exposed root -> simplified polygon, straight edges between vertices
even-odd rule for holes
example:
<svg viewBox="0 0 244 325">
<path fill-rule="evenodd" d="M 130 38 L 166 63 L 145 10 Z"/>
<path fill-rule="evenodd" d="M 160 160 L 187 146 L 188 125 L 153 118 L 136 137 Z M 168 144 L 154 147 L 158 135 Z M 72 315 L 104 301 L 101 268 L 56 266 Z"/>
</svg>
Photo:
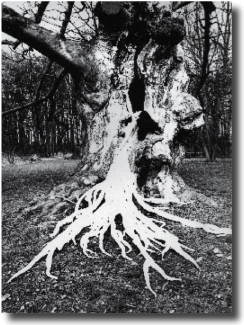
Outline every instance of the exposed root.
<svg viewBox="0 0 244 325">
<path fill-rule="evenodd" d="M 190 226 L 196 228 L 201 228 L 208 232 L 219 234 L 227 234 L 231 233 L 230 229 L 222 229 L 212 225 L 205 225 L 195 221 L 188 220 L 166 213 L 158 208 L 150 207 L 148 199 L 144 200 L 134 189 L 134 185 L 120 184 L 118 188 L 105 180 L 90 190 L 80 198 L 76 205 L 74 213 L 58 222 L 51 236 L 57 236 L 50 242 L 43 249 L 29 264 L 14 275 L 8 282 L 29 270 L 42 258 L 46 256 L 46 275 L 54 279 L 58 278 L 50 273 L 53 255 L 56 249 L 61 250 L 65 244 L 72 240 L 75 244 L 75 237 L 84 229 L 88 227 L 88 232 L 84 234 L 80 241 L 80 245 L 85 255 L 89 257 L 94 257 L 93 252 L 88 249 L 89 239 L 95 236 L 99 238 L 99 247 L 103 253 L 110 256 L 104 249 L 103 244 L 104 234 L 111 225 L 111 235 L 120 247 L 122 256 L 127 259 L 131 259 L 128 255 L 132 250 L 131 246 L 125 239 L 126 234 L 131 238 L 133 242 L 139 249 L 145 260 L 143 268 L 145 279 L 147 286 L 152 293 L 156 295 L 151 287 L 149 277 L 149 271 L 150 267 L 156 270 L 167 280 L 181 280 L 176 278 L 168 276 L 160 266 L 153 259 L 149 252 L 161 252 L 162 256 L 162 261 L 166 252 L 170 249 L 172 249 L 199 268 L 198 265 L 192 257 L 182 249 L 186 247 L 178 242 L 178 238 L 163 228 L 165 223 L 146 216 L 140 212 L 134 203 L 133 196 L 137 201 L 139 206 L 166 219 L 179 222 L 185 226 Z M 124 231 L 122 232 L 116 228 L 115 218 L 119 213 L 122 215 L 123 221 Z M 85 209 L 79 207 L 84 200 L 89 204 Z M 64 231 L 59 234 L 60 228 L 68 223 L 69 225 Z M 122 178 L 119 183 L 125 183 L 126 179 Z"/>
<path fill-rule="evenodd" d="M 78 182 L 79 184 L 79 178 L 75 177 L 68 183 L 62 184 L 54 188 L 47 196 L 43 195 L 35 197 L 28 207 L 23 210 L 24 214 L 32 215 L 38 213 L 39 216 L 43 217 L 53 215 L 63 214 L 64 216 L 68 213 L 73 210 L 76 203 L 85 190 L 85 188 L 80 188 Z"/>
<path fill-rule="evenodd" d="M 196 228 L 201 228 L 208 232 L 216 234 L 230 234 L 232 230 L 225 228 L 220 228 L 216 226 L 185 219 L 167 213 L 160 208 L 160 205 L 164 205 L 166 201 L 154 198 L 147 199 L 138 194 L 136 187 L 136 176 L 131 172 L 128 159 L 129 151 L 131 147 L 128 143 L 128 139 L 125 139 L 111 166 L 105 181 L 94 186 L 79 198 L 77 202 L 73 213 L 62 220 L 58 222 L 51 236 L 55 237 L 43 249 L 29 264 L 10 278 L 9 282 L 30 269 L 42 258 L 46 256 L 46 275 L 56 279 L 57 277 L 51 274 L 51 268 L 53 255 L 56 250 L 61 250 L 65 244 L 69 243 L 71 240 L 76 244 L 76 237 L 83 229 L 88 231 L 81 237 L 80 244 L 81 248 L 84 254 L 89 257 L 95 257 L 95 254 L 88 247 L 90 238 L 94 237 L 98 237 L 100 250 L 105 254 L 111 256 L 105 250 L 103 246 L 104 235 L 110 226 L 111 231 L 111 235 L 121 249 L 121 253 L 124 258 L 131 260 L 131 258 L 128 254 L 132 251 L 132 247 L 125 238 L 129 236 L 134 244 L 136 245 L 145 260 L 143 268 L 146 284 L 149 290 L 155 295 L 157 294 L 152 290 L 150 283 L 149 274 L 150 267 L 158 272 L 167 280 L 181 280 L 174 277 L 168 276 L 152 257 L 151 252 L 158 252 L 162 254 L 162 261 L 166 252 L 171 249 L 192 263 L 199 269 L 199 267 L 195 260 L 184 250 L 189 248 L 179 243 L 178 237 L 172 234 L 164 228 L 165 224 L 164 220 L 158 220 L 145 216 L 141 211 L 145 210 L 165 219 L 180 223 L 184 226 Z M 123 231 L 117 230 L 115 219 L 118 214 L 122 215 Z M 59 234 L 60 229 L 65 225 L 69 226 Z M 129 135 L 133 132 L 133 127 Z"/>
<path fill-rule="evenodd" d="M 135 197 L 142 208 L 143 208 L 147 211 L 155 214 L 159 216 L 172 221 L 179 222 L 183 225 L 181 226 L 186 226 L 196 228 L 200 228 L 206 231 L 207 232 L 212 233 L 218 235 L 227 235 L 232 233 L 232 230 L 229 228 L 220 228 L 214 225 L 210 224 L 203 224 L 197 221 L 188 219 L 182 218 L 178 216 L 172 215 L 161 210 L 157 207 L 153 207 L 148 204 L 149 200 L 148 199 L 146 200 L 137 193 L 135 193 Z"/>
</svg>

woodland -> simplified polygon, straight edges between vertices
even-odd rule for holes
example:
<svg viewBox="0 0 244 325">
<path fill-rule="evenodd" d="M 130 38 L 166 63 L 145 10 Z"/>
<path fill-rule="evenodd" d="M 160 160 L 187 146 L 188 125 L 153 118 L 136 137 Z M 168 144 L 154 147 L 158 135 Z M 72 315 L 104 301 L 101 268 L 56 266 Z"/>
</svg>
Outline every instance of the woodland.
<svg viewBox="0 0 244 325">
<path fill-rule="evenodd" d="M 133 291 L 133 281 L 128 281 L 131 293 L 125 292 L 121 309 L 119 301 L 111 310 L 108 290 L 99 289 L 90 282 L 80 281 L 85 284 L 90 283 L 95 312 L 196 312 L 231 312 L 231 289 L 229 268 L 231 263 L 231 205 L 230 192 L 232 117 L 231 79 L 232 75 L 232 11 L 230 2 L 70 2 L 23 2 L 21 8 L 12 8 L 8 3 L 2 4 L 2 30 L 7 36 L 2 42 L 2 153 L 10 164 L 4 170 L 5 191 L 12 191 L 14 181 L 28 191 L 20 204 L 19 198 L 10 219 L 8 206 L 4 203 L 5 214 L 3 220 L 5 254 L 5 289 L 16 293 L 25 282 L 31 295 L 47 281 L 48 289 L 42 297 L 66 283 L 61 273 L 73 263 L 74 271 L 65 270 L 70 283 L 72 277 L 79 282 L 83 271 L 96 266 L 96 280 L 102 274 L 109 279 L 109 274 L 102 266 L 111 264 L 115 270 L 123 268 L 123 275 L 132 267 L 132 274 L 142 275 L 145 287 L 157 307 L 146 307 L 133 298 L 139 295 Z M 200 284 L 207 271 L 201 263 L 204 258 L 193 252 L 196 244 L 198 254 L 201 247 L 210 260 L 221 259 L 218 270 L 224 280 L 225 294 L 215 284 L 214 295 L 222 302 L 211 309 L 205 294 L 199 298 L 206 288 L 209 293 L 209 276 L 205 284 Z M 192 306 L 168 303 L 165 311 L 160 305 L 168 296 L 163 294 L 165 287 L 173 282 L 171 290 L 180 291 L 179 301 L 188 280 L 200 300 Z M 32 312 L 42 312 L 47 303 L 36 304 L 31 298 L 22 306 L 20 292 L 16 295 L 20 297 L 12 306 L 10 294 L 5 294 L 6 310 Z M 61 301 L 69 296 L 68 309 L 54 306 L 45 312 L 82 312 L 81 306 L 74 308 L 70 300 L 75 289 L 62 289 Z M 24 263 L 12 263 L 7 257 L 17 240 L 29 254 L 16 248 L 13 260 L 18 261 L 18 254 L 24 254 Z M 46 276 L 28 280 L 32 271 L 37 273 L 44 258 Z M 185 158 L 204 157 L 198 165 L 185 164 Z M 72 162 L 58 159 L 68 154 L 77 162 L 75 168 Z M 27 166 L 16 166 L 16 158 L 26 162 Z M 131 311 L 126 307 L 130 296 L 133 301 Z M 32 192 L 34 179 L 39 190 Z M 16 236 L 16 230 L 26 228 L 24 232 Z M 87 264 L 77 268 L 77 264 L 88 260 Z M 92 312 L 88 302 L 84 312 Z M 114 253 L 120 255 L 119 260 L 114 261 Z M 185 265 L 181 273 L 179 263 Z M 15 199 L 6 197 L 12 204 Z M 26 239 L 32 232 L 32 239 Z M 38 249 L 32 249 L 39 242 Z M 227 260 L 228 271 L 224 266 Z"/>
</svg>

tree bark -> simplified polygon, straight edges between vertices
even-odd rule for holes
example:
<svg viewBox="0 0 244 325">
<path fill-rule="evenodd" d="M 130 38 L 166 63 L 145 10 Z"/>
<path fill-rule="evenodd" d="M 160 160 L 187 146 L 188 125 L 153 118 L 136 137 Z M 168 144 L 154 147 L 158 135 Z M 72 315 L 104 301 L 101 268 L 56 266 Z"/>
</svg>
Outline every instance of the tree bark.
<svg viewBox="0 0 244 325">
<path fill-rule="evenodd" d="M 137 142 L 133 143 L 134 149 L 130 159 L 131 170 L 136 175 L 138 188 L 143 195 L 160 197 L 169 201 L 184 201 L 189 191 L 177 174 L 175 169 L 182 159 L 184 151 L 180 143 L 178 136 L 180 130 L 190 130 L 203 125 L 203 118 L 202 109 L 198 101 L 187 93 L 189 79 L 184 68 L 184 50 L 179 44 L 184 37 L 185 33 L 184 21 L 179 17 L 177 18 L 168 11 L 164 10 L 157 17 L 149 15 L 148 19 L 143 22 L 140 18 L 133 16 L 133 12 L 139 12 L 145 10 L 146 3 L 142 4 L 130 3 L 126 6 L 121 3 L 105 3 L 98 3 L 95 12 L 99 19 L 99 36 L 87 44 L 74 44 L 22 17 L 10 8 L 3 6 L 3 31 L 25 43 L 64 67 L 66 71 L 71 73 L 76 83 L 74 94 L 77 111 L 82 122 L 81 159 L 75 178 L 76 186 L 86 188 L 105 179 L 114 158 L 114 154 L 125 136 L 127 125 L 131 123 L 133 117 L 137 116 Z M 71 185 L 67 185 L 68 193 Z"/>
<path fill-rule="evenodd" d="M 64 218 L 58 221 L 52 235 L 54 237 L 31 262 L 11 277 L 8 282 L 29 270 L 42 258 L 46 256 L 46 275 L 52 278 L 58 278 L 51 274 L 52 260 L 54 253 L 72 240 L 76 245 L 76 236 L 81 234 L 80 245 L 85 255 L 94 254 L 88 247 L 89 239 L 95 236 L 99 238 L 99 248 L 106 255 L 103 245 L 104 234 L 110 229 L 111 235 L 120 248 L 123 258 L 131 259 L 128 255 L 133 249 L 127 237 L 135 244 L 144 258 L 143 269 L 147 287 L 156 296 L 150 285 L 149 269 L 153 268 L 168 280 L 180 280 L 166 274 L 155 260 L 151 252 L 160 252 L 162 259 L 168 250 L 172 249 L 199 268 L 198 264 L 185 250 L 185 246 L 179 243 L 178 238 L 166 229 L 164 219 L 179 223 L 185 226 L 200 228 L 214 234 L 230 234 L 231 230 L 172 215 L 164 211 L 170 203 L 185 203 L 193 198 L 193 193 L 176 173 L 175 168 L 180 161 L 184 153 L 179 136 L 179 130 L 190 130 L 203 125 L 202 109 L 198 101 L 186 92 L 189 80 L 184 67 L 184 50 L 179 44 L 185 34 L 183 20 L 172 16 L 170 12 L 165 10 L 155 16 L 154 7 L 142 2 L 120 3 L 98 3 L 95 12 L 100 21 L 99 37 L 82 49 L 66 41 L 61 41 L 58 37 L 37 26 L 16 14 L 12 10 L 4 9 L 3 30 L 15 35 L 49 57 L 57 56 L 56 61 L 72 74 L 75 79 L 75 87 L 74 91 L 76 108 L 82 121 L 82 158 L 77 171 L 70 181 L 54 188 L 47 198 L 36 198 L 36 204 L 28 210 L 32 212 L 42 207 L 42 213 L 56 219 L 61 213 Z M 117 229 L 116 219 L 119 214 L 122 218 L 123 231 Z M 158 220 L 145 216 L 144 211 L 162 218 Z M 55 103 L 51 101 L 50 119 L 55 109 Z M 148 20 L 142 21 L 141 16 L 147 12 Z M 67 227 L 60 233 L 62 226 Z"/>
</svg>

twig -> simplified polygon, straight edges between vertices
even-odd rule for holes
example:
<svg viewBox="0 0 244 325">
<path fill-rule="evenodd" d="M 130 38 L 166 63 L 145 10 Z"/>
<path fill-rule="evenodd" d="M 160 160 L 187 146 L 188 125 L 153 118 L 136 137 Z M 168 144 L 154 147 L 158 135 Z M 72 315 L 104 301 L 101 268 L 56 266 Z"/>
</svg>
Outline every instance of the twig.
<svg viewBox="0 0 244 325">
<path fill-rule="evenodd" d="M 76 203 L 62 196 L 57 196 L 55 197 L 61 198 L 65 201 L 67 201 L 67 202 L 72 204 L 75 205 L 76 205 Z"/>
<path fill-rule="evenodd" d="M 59 86 L 62 80 L 65 76 L 67 74 L 67 70 L 66 69 L 62 69 L 62 70 L 56 79 L 48 94 L 44 97 L 34 101 L 28 104 L 15 108 L 11 110 L 6 111 L 2 113 L 2 116 L 5 116 L 12 113 L 23 110 L 30 107 L 41 103 L 47 100 L 51 100 L 52 99 L 54 94 Z"/>
</svg>

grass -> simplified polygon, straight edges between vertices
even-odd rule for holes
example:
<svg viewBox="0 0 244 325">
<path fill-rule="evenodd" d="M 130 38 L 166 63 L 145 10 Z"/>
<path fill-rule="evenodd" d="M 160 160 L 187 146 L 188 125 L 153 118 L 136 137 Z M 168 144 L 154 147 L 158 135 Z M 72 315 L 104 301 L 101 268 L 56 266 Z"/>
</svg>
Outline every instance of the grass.
<svg viewBox="0 0 244 325">
<path fill-rule="evenodd" d="M 79 246 L 74 246 L 72 242 L 54 256 L 52 272 L 60 277 L 57 281 L 46 277 L 44 261 L 40 261 L 34 268 L 8 285 L 6 283 L 10 276 L 29 262 L 49 239 L 49 234 L 55 226 L 43 217 L 21 215 L 21 211 L 38 194 L 49 193 L 53 186 L 65 182 L 79 161 L 57 160 L 2 167 L 2 174 L 2 311 L 9 313 L 216 313 L 232 313 L 232 276 L 231 237 L 217 237 L 200 230 L 180 227 L 176 224 L 169 223 L 168 229 L 179 236 L 181 242 L 187 246 L 195 249 L 192 255 L 198 262 L 202 270 L 199 275 L 194 266 L 173 252 L 167 254 L 162 265 L 167 274 L 183 278 L 181 282 L 167 282 L 157 272 L 151 271 L 151 283 L 153 288 L 157 293 L 156 299 L 146 287 L 142 269 L 142 258 L 135 249 L 133 255 L 134 263 L 121 258 L 119 247 L 108 237 L 105 246 L 106 250 L 111 253 L 112 257 L 105 256 L 100 253 L 95 239 L 91 244 L 91 248 L 98 252 L 99 259 L 89 259 L 81 253 Z M 189 161 L 181 166 L 179 172 L 188 184 L 210 197 L 218 203 L 218 209 L 199 202 L 175 210 L 180 215 L 204 222 L 208 222 L 224 227 L 231 227 L 231 162 L 227 160 L 221 160 L 215 163 L 210 163 Z M 215 253 L 217 248 L 219 252 Z"/>
</svg>

